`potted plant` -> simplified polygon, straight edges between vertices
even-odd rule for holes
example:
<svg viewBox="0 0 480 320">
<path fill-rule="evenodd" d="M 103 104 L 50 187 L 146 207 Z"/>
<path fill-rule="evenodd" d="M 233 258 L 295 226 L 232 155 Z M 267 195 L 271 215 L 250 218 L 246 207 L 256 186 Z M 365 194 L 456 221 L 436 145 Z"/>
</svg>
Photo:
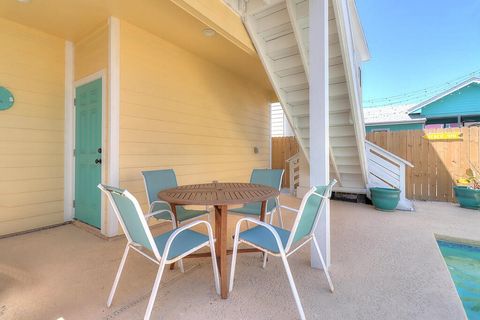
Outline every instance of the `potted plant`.
<svg viewBox="0 0 480 320">
<path fill-rule="evenodd" d="M 466 176 L 461 178 L 456 181 L 459 185 L 453 187 L 455 196 L 461 207 L 465 208 L 474 209 L 480 209 L 480 178 L 477 170 L 473 167 L 466 170 Z"/>
<path fill-rule="evenodd" d="M 373 204 L 377 210 L 390 212 L 395 211 L 400 199 L 400 190 L 395 188 L 372 187 L 374 188 L 370 188 L 371 198 Z"/>
</svg>

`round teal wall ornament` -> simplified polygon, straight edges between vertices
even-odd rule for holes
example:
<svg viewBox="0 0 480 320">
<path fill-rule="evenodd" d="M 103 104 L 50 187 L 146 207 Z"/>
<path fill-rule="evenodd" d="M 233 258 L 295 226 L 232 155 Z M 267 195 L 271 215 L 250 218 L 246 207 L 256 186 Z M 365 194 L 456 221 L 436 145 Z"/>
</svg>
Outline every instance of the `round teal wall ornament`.
<svg viewBox="0 0 480 320">
<path fill-rule="evenodd" d="M 14 103 L 14 98 L 12 94 L 9 90 L 4 87 L 1 87 L 0 85 L 0 111 L 3 110 L 9 109 Z"/>
</svg>

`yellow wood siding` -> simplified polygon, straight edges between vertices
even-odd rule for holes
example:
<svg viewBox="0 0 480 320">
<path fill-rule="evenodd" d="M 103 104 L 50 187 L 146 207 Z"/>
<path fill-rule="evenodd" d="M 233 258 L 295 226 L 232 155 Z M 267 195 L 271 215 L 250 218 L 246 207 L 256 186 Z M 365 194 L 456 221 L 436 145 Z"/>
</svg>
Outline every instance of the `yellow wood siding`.
<svg viewBox="0 0 480 320">
<path fill-rule="evenodd" d="M 269 138 L 269 92 L 263 90 L 243 78 L 130 24 L 122 21 L 121 26 L 121 85 L 120 128 L 120 185 L 130 190 L 146 209 L 146 196 L 140 171 L 164 168 L 174 168 L 180 184 L 209 182 L 213 180 L 226 181 L 248 181 L 252 168 L 265 168 L 269 166 L 270 143 Z M 254 154 L 254 146 L 259 147 L 259 154 Z"/>
<path fill-rule="evenodd" d="M 8 88 L 15 95 L 15 104 L 10 110 L 0 111 L 0 173 L 0 235 L 13 233 L 63 222 L 63 205 L 64 97 L 64 70 L 65 44 L 64 40 L 0 18 L 0 42 L 5 44 L 0 51 L 0 85 Z"/>
<path fill-rule="evenodd" d="M 106 71 L 108 67 L 108 26 L 104 25 L 85 37 L 81 40 L 75 43 L 75 80 L 79 80 L 104 69 Z"/>
</svg>

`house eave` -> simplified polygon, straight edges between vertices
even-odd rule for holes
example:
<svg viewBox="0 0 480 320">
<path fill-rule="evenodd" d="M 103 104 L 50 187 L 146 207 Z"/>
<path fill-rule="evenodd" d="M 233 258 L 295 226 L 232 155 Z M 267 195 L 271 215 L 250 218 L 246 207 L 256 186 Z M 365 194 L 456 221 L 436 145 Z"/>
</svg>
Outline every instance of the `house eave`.
<svg viewBox="0 0 480 320">
<path fill-rule="evenodd" d="M 480 78 L 476 77 L 473 77 L 469 79 L 443 92 L 421 103 L 414 106 L 406 112 L 409 114 L 415 113 L 415 112 L 432 103 L 456 91 L 473 83 L 480 83 Z"/>
<path fill-rule="evenodd" d="M 355 46 L 359 53 L 360 60 L 364 62 L 370 60 L 371 56 L 369 50 L 368 45 L 362 24 L 361 23 L 357 8 L 354 0 L 349 0 L 349 5 L 348 5 L 351 21 L 352 31 L 353 37 L 355 44 Z"/>
</svg>

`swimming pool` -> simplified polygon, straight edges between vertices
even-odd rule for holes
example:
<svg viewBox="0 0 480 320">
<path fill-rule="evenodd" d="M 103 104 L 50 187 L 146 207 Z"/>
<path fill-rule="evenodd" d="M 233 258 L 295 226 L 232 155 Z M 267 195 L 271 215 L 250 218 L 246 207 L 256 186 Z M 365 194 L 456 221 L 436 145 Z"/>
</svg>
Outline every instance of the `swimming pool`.
<svg viewBox="0 0 480 320">
<path fill-rule="evenodd" d="M 470 320 L 480 320 L 480 247 L 455 243 L 439 240 L 438 239 L 438 244 L 450 272 L 458 293 L 461 299 L 468 318 Z"/>
</svg>

